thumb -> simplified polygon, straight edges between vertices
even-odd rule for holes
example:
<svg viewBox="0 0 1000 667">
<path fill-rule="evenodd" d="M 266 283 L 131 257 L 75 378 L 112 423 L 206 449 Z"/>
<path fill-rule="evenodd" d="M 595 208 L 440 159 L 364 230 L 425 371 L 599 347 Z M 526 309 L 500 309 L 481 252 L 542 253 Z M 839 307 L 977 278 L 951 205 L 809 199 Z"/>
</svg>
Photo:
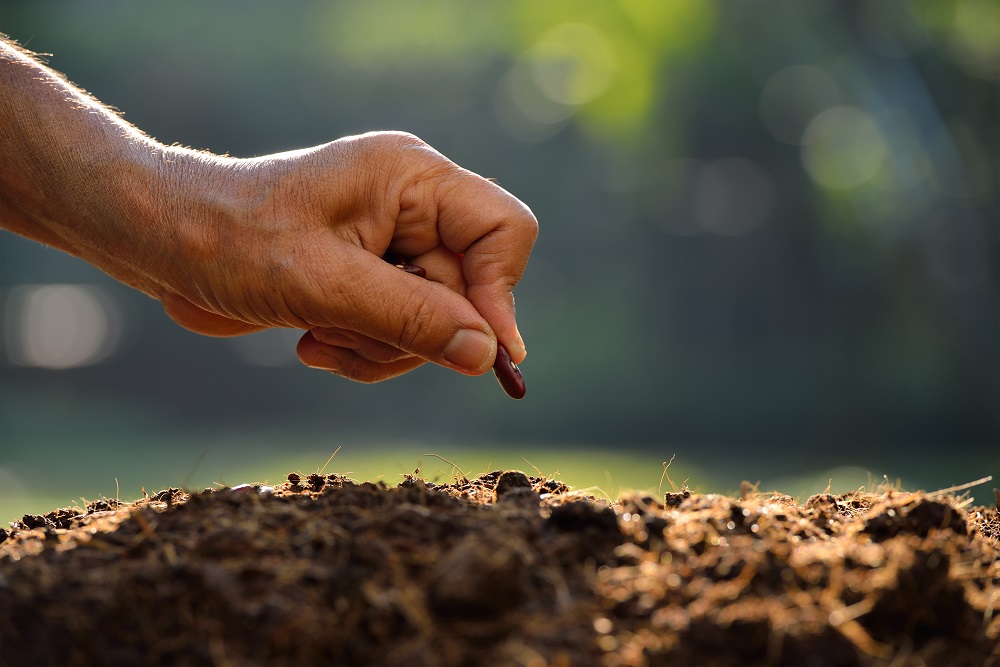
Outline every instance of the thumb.
<svg viewBox="0 0 1000 667">
<path fill-rule="evenodd" d="M 491 369 L 496 354 L 497 340 L 491 327 L 469 300 L 443 285 L 408 273 L 360 249 L 365 269 L 353 275 L 365 275 L 365 280 L 355 281 L 343 291 L 352 307 L 342 320 L 350 321 L 353 330 L 435 363 L 472 375 L 479 375 Z"/>
</svg>

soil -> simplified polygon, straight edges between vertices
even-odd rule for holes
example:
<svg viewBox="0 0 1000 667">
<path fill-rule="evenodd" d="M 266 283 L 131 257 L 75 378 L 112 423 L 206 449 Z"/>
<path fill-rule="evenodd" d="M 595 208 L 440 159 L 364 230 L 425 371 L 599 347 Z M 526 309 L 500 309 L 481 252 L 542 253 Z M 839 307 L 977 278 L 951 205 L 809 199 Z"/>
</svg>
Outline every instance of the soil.
<svg viewBox="0 0 1000 667">
<path fill-rule="evenodd" d="M 892 490 L 817 495 L 800 504 L 785 495 L 758 492 L 747 484 L 740 498 L 676 491 L 657 497 L 630 494 L 612 503 L 572 490 L 558 481 L 509 470 L 439 485 L 410 475 L 398 487 L 356 482 L 339 475 L 289 475 L 289 481 L 273 488 L 256 485 L 193 492 L 170 488 L 128 504 L 111 499 L 22 519 L 0 534 L 0 665 L 525 665 L 529 666 L 760 665 L 970 666 L 1000 665 L 1000 519 L 996 508 L 972 507 L 963 497 Z"/>
</svg>

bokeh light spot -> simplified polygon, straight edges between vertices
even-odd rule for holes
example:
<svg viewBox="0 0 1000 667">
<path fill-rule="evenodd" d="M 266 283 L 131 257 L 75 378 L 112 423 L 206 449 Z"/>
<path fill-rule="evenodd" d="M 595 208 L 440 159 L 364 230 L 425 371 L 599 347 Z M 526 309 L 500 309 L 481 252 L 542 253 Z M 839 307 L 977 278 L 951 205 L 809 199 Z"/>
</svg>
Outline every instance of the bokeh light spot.
<svg viewBox="0 0 1000 667">
<path fill-rule="evenodd" d="M 494 100 L 494 107 L 498 120 L 511 136 L 522 141 L 535 142 L 544 140 L 556 134 L 583 106 L 601 96 L 616 80 L 616 61 L 612 44 L 600 31 L 586 24 L 569 23 L 560 25 L 546 33 L 526 52 L 520 57 L 507 74 L 498 84 Z"/>
<path fill-rule="evenodd" d="M 581 105 L 595 98 L 606 90 L 611 84 L 615 70 L 614 52 L 610 42 L 601 32 L 588 24 L 570 23 L 558 26 L 545 35 L 528 54 L 532 76 L 539 90 L 552 101 L 567 105 Z"/>
<path fill-rule="evenodd" d="M 970 73 L 992 79 L 1000 79 L 1000 4 L 993 0 L 963 0 L 956 3 L 948 43 L 947 51 L 951 58 L 963 64 Z"/>
<path fill-rule="evenodd" d="M 494 110 L 497 118 L 501 125 L 512 138 L 529 143 L 540 142 L 557 134 L 567 123 L 574 111 L 573 107 L 557 104 L 541 95 L 522 65 L 516 65 L 498 83 L 494 96 Z"/>
<path fill-rule="evenodd" d="M 823 112 L 810 122 L 803 136 L 802 160 L 811 178 L 822 187 L 837 190 L 844 190 L 856 187 L 873 177 L 881 168 L 887 152 L 886 141 L 873 117 L 859 107 L 841 106 Z"/>
<path fill-rule="evenodd" d="M 57 369 L 65 369 L 96 364 L 106 359 L 117 349 L 122 337 L 122 317 L 119 309 L 109 295 L 95 285 L 22 285 L 11 290 L 4 313 L 5 346 L 8 360 L 18 365 Z"/>
</svg>

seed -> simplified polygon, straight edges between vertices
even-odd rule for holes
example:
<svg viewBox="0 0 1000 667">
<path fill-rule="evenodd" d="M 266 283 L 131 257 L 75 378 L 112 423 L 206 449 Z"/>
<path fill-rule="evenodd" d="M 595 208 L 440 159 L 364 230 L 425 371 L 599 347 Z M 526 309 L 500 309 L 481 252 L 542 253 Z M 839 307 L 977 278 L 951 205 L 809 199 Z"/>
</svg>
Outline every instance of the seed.
<svg viewBox="0 0 1000 667">
<path fill-rule="evenodd" d="M 426 270 L 419 266 L 407 264 L 397 265 L 398 269 L 399 268 L 410 274 L 415 275 L 422 278 L 426 278 Z"/>
<path fill-rule="evenodd" d="M 495 374 L 500 385 L 511 398 L 520 399 L 525 396 L 526 389 L 523 377 L 518 367 L 512 360 L 507 350 L 502 344 L 498 344 L 496 359 L 493 368 Z"/>
<path fill-rule="evenodd" d="M 422 278 L 426 278 L 426 270 L 422 267 L 415 265 L 409 264 L 405 257 L 393 255 L 386 255 L 383 259 L 398 268 L 408 273 Z"/>
</svg>

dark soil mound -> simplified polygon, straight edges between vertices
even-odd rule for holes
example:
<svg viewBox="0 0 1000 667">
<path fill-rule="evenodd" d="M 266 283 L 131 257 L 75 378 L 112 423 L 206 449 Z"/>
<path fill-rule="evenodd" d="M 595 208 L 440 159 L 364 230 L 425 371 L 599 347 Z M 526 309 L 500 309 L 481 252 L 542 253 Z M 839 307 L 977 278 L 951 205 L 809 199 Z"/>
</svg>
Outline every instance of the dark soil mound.
<svg viewBox="0 0 1000 667">
<path fill-rule="evenodd" d="M 248 486 L 189 494 L 173 488 L 127 505 L 107 500 L 16 521 L 0 546 L 0 665 L 29 665 L 785 665 L 1000 666 L 1000 520 L 996 509 L 966 508 L 955 497 L 905 493 L 817 495 L 800 506 L 787 496 L 746 493 L 741 499 L 679 492 L 659 498 L 631 496 L 611 505 L 573 491 L 558 481 L 500 471 L 442 486 L 411 477 L 395 488 L 312 474 L 275 488 Z"/>
</svg>

